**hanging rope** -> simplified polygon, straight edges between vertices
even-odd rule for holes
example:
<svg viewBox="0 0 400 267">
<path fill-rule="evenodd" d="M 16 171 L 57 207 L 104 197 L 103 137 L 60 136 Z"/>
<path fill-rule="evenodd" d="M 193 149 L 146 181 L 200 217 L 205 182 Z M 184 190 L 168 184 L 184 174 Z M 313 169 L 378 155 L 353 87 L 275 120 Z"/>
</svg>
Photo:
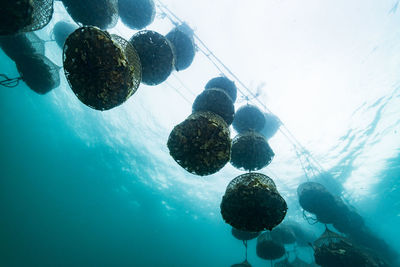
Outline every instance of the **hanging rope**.
<svg viewBox="0 0 400 267">
<path fill-rule="evenodd" d="M 238 91 L 242 94 L 247 102 L 251 101 L 256 102 L 267 112 L 271 114 L 275 114 L 258 98 L 258 93 L 254 93 L 239 79 L 237 75 L 226 66 L 208 47 L 199 37 L 195 32 L 193 35 L 196 40 L 196 47 L 216 68 L 219 72 L 225 76 L 227 72 L 241 87 L 238 87 Z M 292 144 L 296 152 L 296 154 L 300 161 L 307 180 L 311 179 L 311 176 L 315 176 L 325 171 L 324 170 L 317 160 L 310 153 L 295 137 L 282 121 L 280 120 L 281 126 L 279 130 Z M 185 23 L 164 4 L 159 0 L 157 0 L 157 6 L 161 11 L 162 15 L 169 19 L 173 25 L 177 26 L 180 24 Z M 244 91 L 240 88 L 244 88 Z"/>
<path fill-rule="evenodd" d="M 9 88 L 13 88 L 19 85 L 20 80 L 22 80 L 22 77 L 14 78 L 10 78 L 4 74 L 0 74 L 0 85 Z"/>
<path fill-rule="evenodd" d="M 168 86 L 178 93 L 189 105 L 191 105 L 191 101 L 186 98 L 177 88 L 173 86 L 167 81 L 165 82 L 167 86 Z"/>
<path fill-rule="evenodd" d="M 245 261 L 247 261 L 247 257 L 248 253 L 247 250 L 248 252 L 248 241 L 247 240 L 243 240 L 243 243 L 245 247 Z"/>
<path fill-rule="evenodd" d="M 176 80 L 180 83 L 183 88 L 187 90 L 186 91 L 190 92 L 193 97 L 197 96 L 196 95 L 189 87 L 184 84 L 186 83 L 182 83 L 184 82 L 173 72 L 172 74 Z"/>
<path fill-rule="evenodd" d="M 303 217 L 310 225 L 314 225 L 314 224 L 318 223 L 318 222 L 317 218 L 311 217 L 313 216 L 308 216 L 307 217 L 306 212 L 307 211 L 303 210 Z"/>
</svg>

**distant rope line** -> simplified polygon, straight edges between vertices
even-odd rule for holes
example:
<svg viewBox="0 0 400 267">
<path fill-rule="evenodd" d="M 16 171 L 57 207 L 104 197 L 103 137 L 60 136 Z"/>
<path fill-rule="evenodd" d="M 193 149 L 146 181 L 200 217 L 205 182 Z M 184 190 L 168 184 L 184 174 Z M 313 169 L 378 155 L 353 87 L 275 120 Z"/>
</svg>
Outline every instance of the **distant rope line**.
<svg viewBox="0 0 400 267">
<path fill-rule="evenodd" d="M 178 93 L 189 105 L 192 105 L 191 101 L 186 98 L 177 88 L 173 86 L 167 81 L 165 82 L 167 86 L 168 86 Z"/>
<path fill-rule="evenodd" d="M 184 88 L 189 92 L 190 92 L 193 97 L 196 97 L 196 94 L 187 86 L 185 84 L 178 76 L 179 75 L 177 75 L 173 72 L 172 74 L 176 80 L 180 83 L 183 88 Z"/>
<path fill-rule="evenodd" d="M 307 180 L 312 176 L 315 176 L 326 171 L 324 169 L 321 165 L 313 156 L 298 140 L 281 120 L 276 116 L 279 120 L 281 124 L 279 130 L 289 141 L 293 146 L 296 152 L 296 156 L 298 157 L 303 170 Z M 216 68 L 219 72 L 220 71 L 223 75 L 228 76 L 224 73 L 229 73 L 231 77 L 241 85 L 253 99 L 248 100 L 251 102 L 253 100 L 260 104 L 264 111 L 269 113 L 274 114 L 261 100 L 257 98 L 257 95 L 252 92 L 239 78 L 239 77 L 228 68 L 208 47 L 200 38 L 196 33 L 192 33 L 198 43 L 196 46 L 200 52 L 204 54 Z M 161 0 L 157 0 L 158 4 L 157 5 L 163 14 L 170 20 L 173 25 L 177 26 L 185 22 L 173 13 L 166 5 L 161 2 Z M 244 97 L 246 94 L 239 86 L 238 90 Z M 309 166 L 310 171 L 307 171 L 307 167 L 305 165 Z M 300 159 L 303 155 L 305 159 Z"/>
</svg>

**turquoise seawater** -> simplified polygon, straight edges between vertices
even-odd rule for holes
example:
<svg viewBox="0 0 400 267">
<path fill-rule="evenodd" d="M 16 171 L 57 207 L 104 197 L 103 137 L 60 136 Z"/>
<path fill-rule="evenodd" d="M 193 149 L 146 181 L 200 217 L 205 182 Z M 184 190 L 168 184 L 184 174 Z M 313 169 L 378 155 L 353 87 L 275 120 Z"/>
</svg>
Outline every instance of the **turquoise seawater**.
<svg viewBox="0 0 400 267">
<path fill-rule="evenodd" d="M 227 266 L 244 261 L 244 245 L 231 235 L 231 227 L 221 218 L 219 205 L 227 184 L 235 177 L 243 173 L 228 164 L 217 174 L 201 177 L 190 174 L 178 166 L 170 156 L 166 145 L 170 131 L 191 113 L 191 103 L 207 81 L 220 74 L 199 51 L 191 68 L 182 72 L 176 72 L 163 84 L 154 87 L 142 85 L 126 103 L 109 111 L 100 112 L 84 106 L 73 94 L 60 68 L 61 85 L 45 95 L 38 95 L 22 83 L 16 88 L 0 88 L 0 266 Z M 222 1 L 214 6 L 208 21 L 200 4 L 172 0 L 165 2 L 194 27 L 207 44 L 255 90 L 262 80 L 268 85 L 259 98 L 274 111 L 329 175 L 316 179 L 355 208 L 375 235 L 386 242 L 391 250 L 400 253 L 400 52 L 400 14 L 397 9 L 397 1 L 356 1 L 348 6 L 346 1 L 330 2 L 325 5 L 311 0 L 301 5 L 295 1 L 270 1 L 254 4 L 254 18 L 264 13 L 255 9 L 258 5 L 269 10 L 265 14 L 280 16 L 275 29 L 271 26 L 264 27 L 262 23 L 273 23 L 270 17 L 253 28 L 265 30 L 266 37 L 259 42 L 264 45 L 277 36 L 281 37 L 272 50 L 264 51 L 252 43 L 239 51 L 239 42 L 247 43 L 238 35 L 257 32 L 251 29 L 251 14 L 238 23 L 241 8 L 250 11 L 239 1 Z M 318 236 L 325 230 L 322 224 L 309 225 L 303 217 L 296 190 L 298 185 L 306 180 L 295 150 L 285 136 L 278 132 L 269 142 L 276 155 L 272 164 L 261 171 L 274 179 L 289 208 L 287 217 L 296 221 Z M 36 33 L 46 42 L 46 56 L 62 67 L 62 51 L 52 40 L 52 28 L 58 20 L 72 21 L 57 0 L 54 17 L 48 26 Z M 13 62 L 0 50 L 0 73 L 13 78 L 19 75 Z M 252 266 L 271 266 L 256 255 L 256 240 L 251 240 L 248 249 L 248 258 Z M 225 31 L 218 30 L 217 14 L 224 14 L 223 5 L 231 5 L 230 20 L 220 21 L 221 26 L 233 25 Z M 162 16 L 157 16 L 152 28 L 166 34 L 171 27 Z M 313 259 L 311 247 L 298 247 L 296 254 L 310 263 Z M 129 38 L 133 32 L 120 23 L 110 31 Z M 255 73 L 246 69 L 251 62 Z M 259 35 L 246 36 L 248 42 Z M 294 251 L 296 247 L 289 245 L 287 250 Z M 390 266 L 399 266 L 394 260 Z M 262 68 L 265 63 L 265 77 Z"/>
</svg>

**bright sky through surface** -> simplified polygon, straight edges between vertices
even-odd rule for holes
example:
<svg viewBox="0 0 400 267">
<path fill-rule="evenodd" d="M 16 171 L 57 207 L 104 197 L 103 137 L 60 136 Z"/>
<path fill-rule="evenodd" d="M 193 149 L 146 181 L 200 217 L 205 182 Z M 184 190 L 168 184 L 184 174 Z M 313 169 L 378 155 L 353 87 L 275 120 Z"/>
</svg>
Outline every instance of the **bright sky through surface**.
<svg viewBox="0 0 400 267">
<path fill-rule="evenodd" d="M 355 121 L 353 112 L 364 104 L 371 104 L 380 97 L 390 94 L 394 89 L 399 71 L 398 45 L 393 43 L 397 40 L 399 17 L 395 15 L 395 0 L 375 1 L 316 1 L 263 0 L 257 1 L 181 1 L 163 0 L 164 4 L 180 18 L 188 23 L 215 54 L 255 92 L 261 87 L 259 99 L 280 118 L 302 144 L 328 169 L 336 164 L 341 155 L 328 152 L 339 144 L 340 139 L 350 128 L 368 124 L 371 118 L 361 113 Z M 159 179 L 160 188 L 166 188 L 168 183 L 179 183 L 195 185 L 196 195 L 216 201 L 232 176 L 238 172 L 229 166 L 221 173 L 208 178 L 195 177 L 180 170 L 169 156 L 165 144 L 169 131 L 188 116 L 195 96 L 200 93 L 208 80 L 220 74 L 205 56 L 198 51 L 193 64 L 188 70 L 173 73 L 166 83 L 155 87 L 141 86 L 136 94 L 120 107 L 97 116 L 107 118 L 104 122 L 111 131 L 107 136 L 109 144 L 117 142 L 127 145 L 137 145 L 148 151 L 155 161 L 163 159 L 171 166 L 159 167 L 152 179 Z M 269 169 L 289 188 L 294 189 L 300 180 L 293 179 L 303 174 L 288 141 L 279 133 L 270 141 L 276 156 Z M 362 194 L 366 194 L 369 184 L 377 182 L 373 175 L 384 166 L 377 164 L 393 154 L 394 150 L 383 151 L 379 146 L 380 158 L 372 160 L 366 153 L 360 165 L 373 161 L 376 165 L 354 171 L 345 185 L 347 189 Z M 156 21 L 147 28 L 165 34 L 174 26 L 158 11 Z M 134 32 L 120 23 L 109 32 L 119 34 L 128 39 Z M 148 130 L 147 136 L 134 136 L 139 125 Z M 71 95 L 72 107 L 78 110 L 83 108 Z M 392 138 L 385 141 L 385 146 L 397 147 Z M 238 100 L 236 108 L 245 103 L 242 98 Z M 65 12 L 61 11 L 56 16 L 67 17 Z M 82 126 L 81 134 L 88 135 Z M 152 137 L 157 141 L 147 142 Z M 168 176 L 168 172 L 174 173 L 173 177 Z"/>
<path fill-rule="evenodd" d="M 394 59 L 396 47 L 381 47 L 395 39 L 398 32 L 395 27 L 399 20 L 395 15 L 388 15 L 396 1 L 341 1 L 250 1 L 188 1 L 162 1 L 181 19 L 188 23 L 215 54 L 255 92 L 260 85 L 265 84 L 261 91 L 260 100 L 281 119 L 300 141 L 323 162 L 328 150 L 337 145 L 339 138 L 347 132 L 352 113 L 365 102 L 372 101 L 392 91 L 399 68 L 398 61 Z M 128 105 L 134 106 L 143 101 L 145 113 L 168 131 L 175 125 L 187 117 L 191 111 L 191 103 L 209 79 L 220 74 L 202 53 L 197 53 L 194 63 L 188 70 L 173 74 L 165 84 L 155 87 L 142 86 L 123 108 L 129 111 Z M 293 160 L 293 153 L 279 147 L 287 147 L 286 140 L 277 136 L 271 143 L 277 155 L 272 168 L 276 165 L 279 173 L 280 153 Z M 159 13 L 154 23 L 147 28 L 165 34 L 172 28 L 172 24 Z M 112 31 L 128 38 L 134 33 L 121 23 Z M 368 178 L 363 175 L 363 182 L 368 185 Z M 300 174 L 300 169 L 289 173 Z M 334 162 L 327 162 L 327 169 Z M 245 103 L 243 100 L 236 108 Z M 185 98 L 175 92 L 179 91 Z"/>
<path fill-rule="evenodd" d="M 189 24 L 214 53 L 255 93 L 261 87 L 259 99 L 282 120 L 294 135 L 315 157 L 326 170 L 335 166 L 342 157 L 340 153 L 341 137 L 348 133 L 349 129 L 367 127 L 373 119 L 375 113 L 354 112 L 363 105 L 372 105 L 376 100 L 393 92 L 400 72 L 398 51 L 399 19 L 395 9 L 397 0 L 335 1 L 254 0 L 250 1 L 228 0 L 181 1 L 166 0 L 162 2 L 181 19 Z M 127 170 L 140 177 L 144 174 L 135 173 L 135 157 L 128 152 L 130 147 L 139 147 L 148 152 L 155 167 L 141 181 L 166 191 L 171 187 L 181 188 L 190 199 L 203 207 L 205 202 L 217 212 L 217 204 L 228 181 L 240 172 L 227 165 L 220 173 L 207 177 L 196 177 L 185 172 L 170 158 L 165 144 L 171 129 L 186 118 L 191 112 L 191 104 L 209 79 L 220 74 L 207 58 L 198 52 L 191 67 L 184 71 L 174 73 L 164 84 L 154 87 L 141 85 L 136 94 L 120 107 L 94 116 L 103 120 L 106 141 L 112 146 L 126 148 Z M 370 186 L 378 182 L 375 176 L 383 167 L 383 161 L 394 154 L 395 150 L 386 150 L 381 147 L 399 147 L 394 137 L 390 136 L 366 152 L 361 150 L 354 162 L 352 175 L 345 181 L 345 187 L 354 197 L 367 195 Z M 302 171 L 290 143 L 279 132 L 270 142 L 277 156 L 266 172 L 277 179 L 280 186 L 289 196 L 294 196 L 297 185 L 302 181 Z M 90 142 L 95 142 L 87 130 L 88 125 L 79 116 L 80 109 L 85 109 L 70 92 L 65 92 L 70 95 L 71 108 L 76 110 L 75 119 L 83 126 L 76 131 Z M 165 34 L 174 26 L 159 11 L 154 23 L 147 28 Z M 109 30 L 128 39 L 135 33 L 120 22 L 116 28 Z M 375 141 L 363 140 L 360 136 L 352 146 Z M 392 126 L 391 117 L 387 117 L 385 128 Z M 236 109 L 246 101 L 239 98 Z M 67 13 L 61 12 L 55 15 L 65 17 Z M 375 148 L 379 153 L 372 153 Z"/>
<path fill-rule="evenodd" d="M 346 133 L 353 112 L 365 102 L 372 101 L 392 91 L 397 78 L 399 67 L 398 61 L 394 60 L 396 47 L 381 47 L 397 38 L 396 26 L 399 21 L 398 16 L 387 16 L 397 1 L 301 1 L 194 1 L 182 3 L 181 1 L 163 1 L 167 6 L 195 29 L 197 34 L 224 63 L 228 66 L 248 85 L 255 91 L 258 85 L 265 83 L 260 98 L 287 126 L 306 147 L 323 159 L 328 150 L 336 146 L 340 136 Z M 190 90 L 198 94 L 208 79 L 219 73 L 199 52 L 193 65 L 189 70 L 176 74 Z M 158 120 L 168 128 L 184 119 L 190 111 L 190 105 L 181 98 L 174 96 L 176 104 L 172 110 L 168 108 L 164 97 L 157 98 L 160 102 L 151 107 Z M 158 20 L 150 27 L 166 33 L 170 29 L 165 20 Z M 193 100 L 195 96 L 184 92 L 188 100 Z M 363 182 L 368 183 L 367 177 L 363 175 Z M 283 153 L 276 146 L 276 154 Z M 187 89 L 177 87 L 182 91 Z"/>
</svg>

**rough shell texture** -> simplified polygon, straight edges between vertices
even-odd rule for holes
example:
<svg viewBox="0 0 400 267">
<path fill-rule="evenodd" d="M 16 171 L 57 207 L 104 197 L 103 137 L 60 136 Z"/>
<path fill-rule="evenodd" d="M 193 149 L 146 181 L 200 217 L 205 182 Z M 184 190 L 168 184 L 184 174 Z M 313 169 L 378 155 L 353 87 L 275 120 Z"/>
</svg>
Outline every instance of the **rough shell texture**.
<svg viewBox="0 0 400 267">
<path fill-rule="evenodd" d="M 237 88 L 234 82 L 225 77 L 221 76 L 223 77 L 216 77 L 208 81 L 207 85 L 206 83 L 205 89 L 218 88 L 219 88 L 225 91 L 231 98 L 233 102 L 235 102 L 237 97 Z"/>
<path fill-rule="evenodd" d="M 153 0 L 118 0 L 119 14 L 122 22 L 131 29 L 138 30 L 142 29 L 151 24 L 154 20 L 156 12 L 155 4 Z"/>
<path fill-rule="evenodd" d="M 266 260 L 272 260 L 280 258 L 285 254 L 285 247 L 280 243 L 276 242 L 272 240 L 269 232 L 264 232 L 264 233 L 260 235 L 257 239 L 256 252 L 258 257 L 259 257 Z"/>
<path fill-rule="evenodd" d="M 212 174 L 220 170 L 230 159 L 231 144 L 230 133 L 227 125 L 221 117 L 211 112 L 198 112 L 191 115 L 184 121 L 175 127 L 170 134 L 167 144 L 171 155 L 178 164 L 191 173 L 203 176 Z"/>
<path fill-rule="evenodd" d="M 69 14 L 73 19 L 76 23 L 86 26 L 94 26 L 98 27 L 102 29 L 106 29 L 113 28 L 116 24 L 118 20 L 118 5 L 117 0 L 62 0 L 63 3 L 66 9 Z"/>
<path fill-rule="evenodd" d="M 285 201 L 278 192 L 272 179 L 265 175 L 258 173 L 247 173 L 237 177 L 230 182 L 223 197 L 221 204 L 221 213 L 224 220 L 233 227 L 243 231 L 256 232 L 266 230 L 271 230 L 282 222 L 287 212 L 287 205 Z"/>
<path fill-rule="evenodd" d="M 246 105 L 241 107 L 236 111 L 235 118 L 233 122 L 233 128 L 239 133 L 243 133 L 247 131 L 253 130 L 254 131 L 259 132 L 264 128 L 265 124 L 265 118 L 264 114 L 258 107 L 251 105 Z"/>
<path fill-rule="evenodd" d="M 95 27 L 83 27 L 78 29 L 69 36 L 64 45 L 64 70 L 71 88 L 80 100 L 88 106 L 98 110 L 108 110 L 121 104 L 129 98 L 138 88 L 140 81 L 140 74 L 141 70 L 138 56 L 135 57 L 135 52 L 132 46 L 128 42 L 117 36 L 112 36 Z"/>
<path fill-rule="evenodd" d="M 261 169 L 269 165 L 273 158 L 275 154 L 270 147 L 265 137 L 253 131 L 251 131 L 239 135 L 234 138 L 232 142 L 231 164 L 235 167 L 239 169 L 252 171 Z"/>
<path fill-rule="evenodd" d="M 142 82 L 148 85 L 158 85 L 166 80 L 172 72 L 174 63 L 174 55 L 169 41 L 162 35 L 156 32 L 144 30 L 146 31 L 141 31 L 132 36 L 130 42 L 138 53 L 142 67 Z"/>
<path fill-rule="evenodd" d="M 193 36 L 188 34 L 178 26 L 168 33 L 166 37 L 170 42 L 174 51 L 175 59 L 175 70 L 180 71 L 186 69 L 191 65 L 194 59 L 196 50 L 193 38 Z"/>
<path fill-rule="evenodd" d="M 215 113 L 223 118 L 228 125 L 230 125 L 234 118 L 234 107 L 233 103 L 231 99 L 223 90 L 217 89 L 204 90 L 200 95 L 198 95 L 193 104 L 192 110 L 193 112 L 204 111 L 210 111 Z"/>
</svg>

